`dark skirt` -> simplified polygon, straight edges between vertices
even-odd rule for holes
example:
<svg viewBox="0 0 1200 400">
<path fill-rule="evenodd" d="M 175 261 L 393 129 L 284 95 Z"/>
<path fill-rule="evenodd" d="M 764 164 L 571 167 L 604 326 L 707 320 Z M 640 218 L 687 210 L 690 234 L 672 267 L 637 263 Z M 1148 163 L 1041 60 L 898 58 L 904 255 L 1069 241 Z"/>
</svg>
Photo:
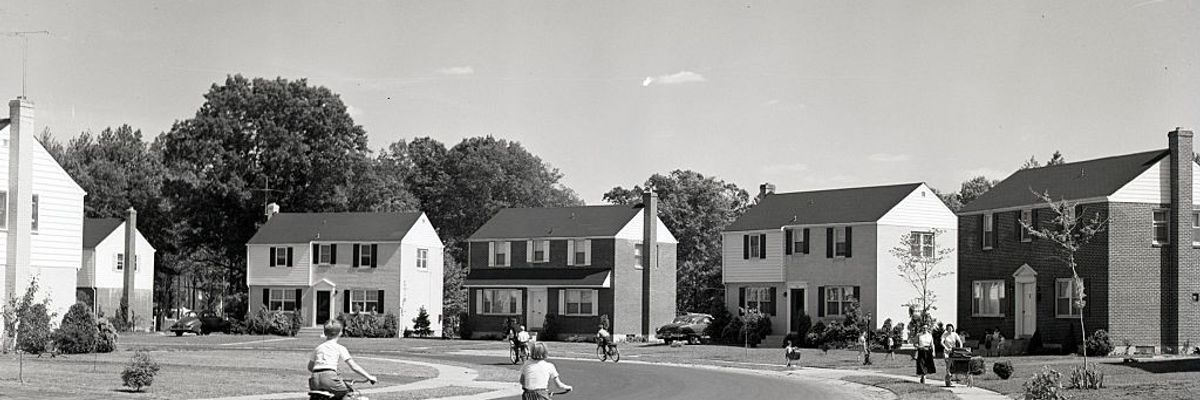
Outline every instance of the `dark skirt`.
<svg viewBox="0 0 1200 400">
<path fill-rule="evenodd" d="M 522 400 L 548 400 L 550 399 L 548 390 L 544 389 L 535 389 L 537 390 L 524 389 L 523 391 Z"/>
<path fill-rule="evenodd" d="M 936 373 L 936 368 L 933 351 L 932 349 L 917 349 L 916 368 L 916 375 L 928 375 Z"/>
</svg>

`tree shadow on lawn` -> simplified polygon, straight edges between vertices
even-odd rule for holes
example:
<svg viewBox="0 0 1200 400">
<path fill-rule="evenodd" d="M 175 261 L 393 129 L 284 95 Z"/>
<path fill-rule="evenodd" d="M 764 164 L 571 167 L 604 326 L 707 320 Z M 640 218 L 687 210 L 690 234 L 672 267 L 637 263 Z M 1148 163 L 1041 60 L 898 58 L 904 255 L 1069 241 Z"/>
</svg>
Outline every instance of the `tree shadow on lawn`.
<svg viewBox="0 0 1200 400">
<path fill-rule="evenodd" d="M 1165 373 L 1177 373 L 1200 372 L 1200 359 L 1194 358 L 1188 359 L 1181 359 L 1161 361 L 1143 361 L 1135 363 L 1115 363 L 1111 365 L 1139 369 L 1146 372 L 1158 374 Z"/>
</svg>

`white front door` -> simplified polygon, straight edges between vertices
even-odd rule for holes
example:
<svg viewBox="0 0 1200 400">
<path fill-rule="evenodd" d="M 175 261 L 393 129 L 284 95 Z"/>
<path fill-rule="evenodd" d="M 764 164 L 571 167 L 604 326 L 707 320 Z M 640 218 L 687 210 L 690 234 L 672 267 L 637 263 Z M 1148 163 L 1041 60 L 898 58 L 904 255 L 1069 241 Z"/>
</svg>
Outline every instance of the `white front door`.
<svg viewBox="0 0 1200 400">
<path fill-rule="evenodd" d="M 529 307 L 527 313 L 527 325 L 530 330 L 541 329 L 543 326 L 547 309 L 547 288 L 531 288 L 528 290 L 529 296 Z"/>
<path fill-rule="evenodd" d="M 1017 284 L 1016 296 L 1018 300 L 1016 311 L 1020 314 L 1017 319 L 1017 327 L 1016 332 L 1018 336 L 1032 336 L 1036 330 L 1037 313 L 1036 304 L 1036 284 L 1033 282 L 1021 282 Z"/>
</svg>

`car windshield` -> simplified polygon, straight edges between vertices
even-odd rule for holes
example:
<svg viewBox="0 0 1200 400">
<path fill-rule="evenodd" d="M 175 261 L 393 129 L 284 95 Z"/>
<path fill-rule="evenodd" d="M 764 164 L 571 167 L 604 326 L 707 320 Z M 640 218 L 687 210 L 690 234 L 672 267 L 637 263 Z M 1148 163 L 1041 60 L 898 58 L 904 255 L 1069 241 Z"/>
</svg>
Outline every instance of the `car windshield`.
<svg viewBox="0 0 1200 400">
<path fill-rule="evenodd" d="M 703 322 L 704 316 L 699 316 L 686 315 L 682 316 L 679 316 L 674 319 L 674 323 L 681 323 L 692 324 L 699 323 Z"/>
</svg>

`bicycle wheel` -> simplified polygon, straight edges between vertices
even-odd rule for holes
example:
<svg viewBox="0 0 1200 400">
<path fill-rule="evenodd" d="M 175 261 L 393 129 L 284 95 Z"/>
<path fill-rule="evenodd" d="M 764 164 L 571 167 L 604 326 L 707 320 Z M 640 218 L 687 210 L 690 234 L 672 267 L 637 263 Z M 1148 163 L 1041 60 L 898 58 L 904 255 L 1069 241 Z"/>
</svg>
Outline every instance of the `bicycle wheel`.
<svg viewBox="0 0 1200 400">
<path fill-rule="evenodd" d="M 516 348 L 510 348 L 510 352 L 509 357 L 511 362 L 515 365 L 519 363 L 520 361 L 520 354 Z"/>
<path fill-rule="evenodd" d="M 604 350 L 602 346 L 597 346 L 596 349 L 596 355 L 598 359 L 602 362 L 606 361 L 607 357 L 607 355 Z"/>
<path fill-rule="evenodd" d="M 620 358 L 619 349 L 615 346 L 611 348 L 611 352 L 610 356 L 614 363 L 619 362 Z"/>
</svg>

